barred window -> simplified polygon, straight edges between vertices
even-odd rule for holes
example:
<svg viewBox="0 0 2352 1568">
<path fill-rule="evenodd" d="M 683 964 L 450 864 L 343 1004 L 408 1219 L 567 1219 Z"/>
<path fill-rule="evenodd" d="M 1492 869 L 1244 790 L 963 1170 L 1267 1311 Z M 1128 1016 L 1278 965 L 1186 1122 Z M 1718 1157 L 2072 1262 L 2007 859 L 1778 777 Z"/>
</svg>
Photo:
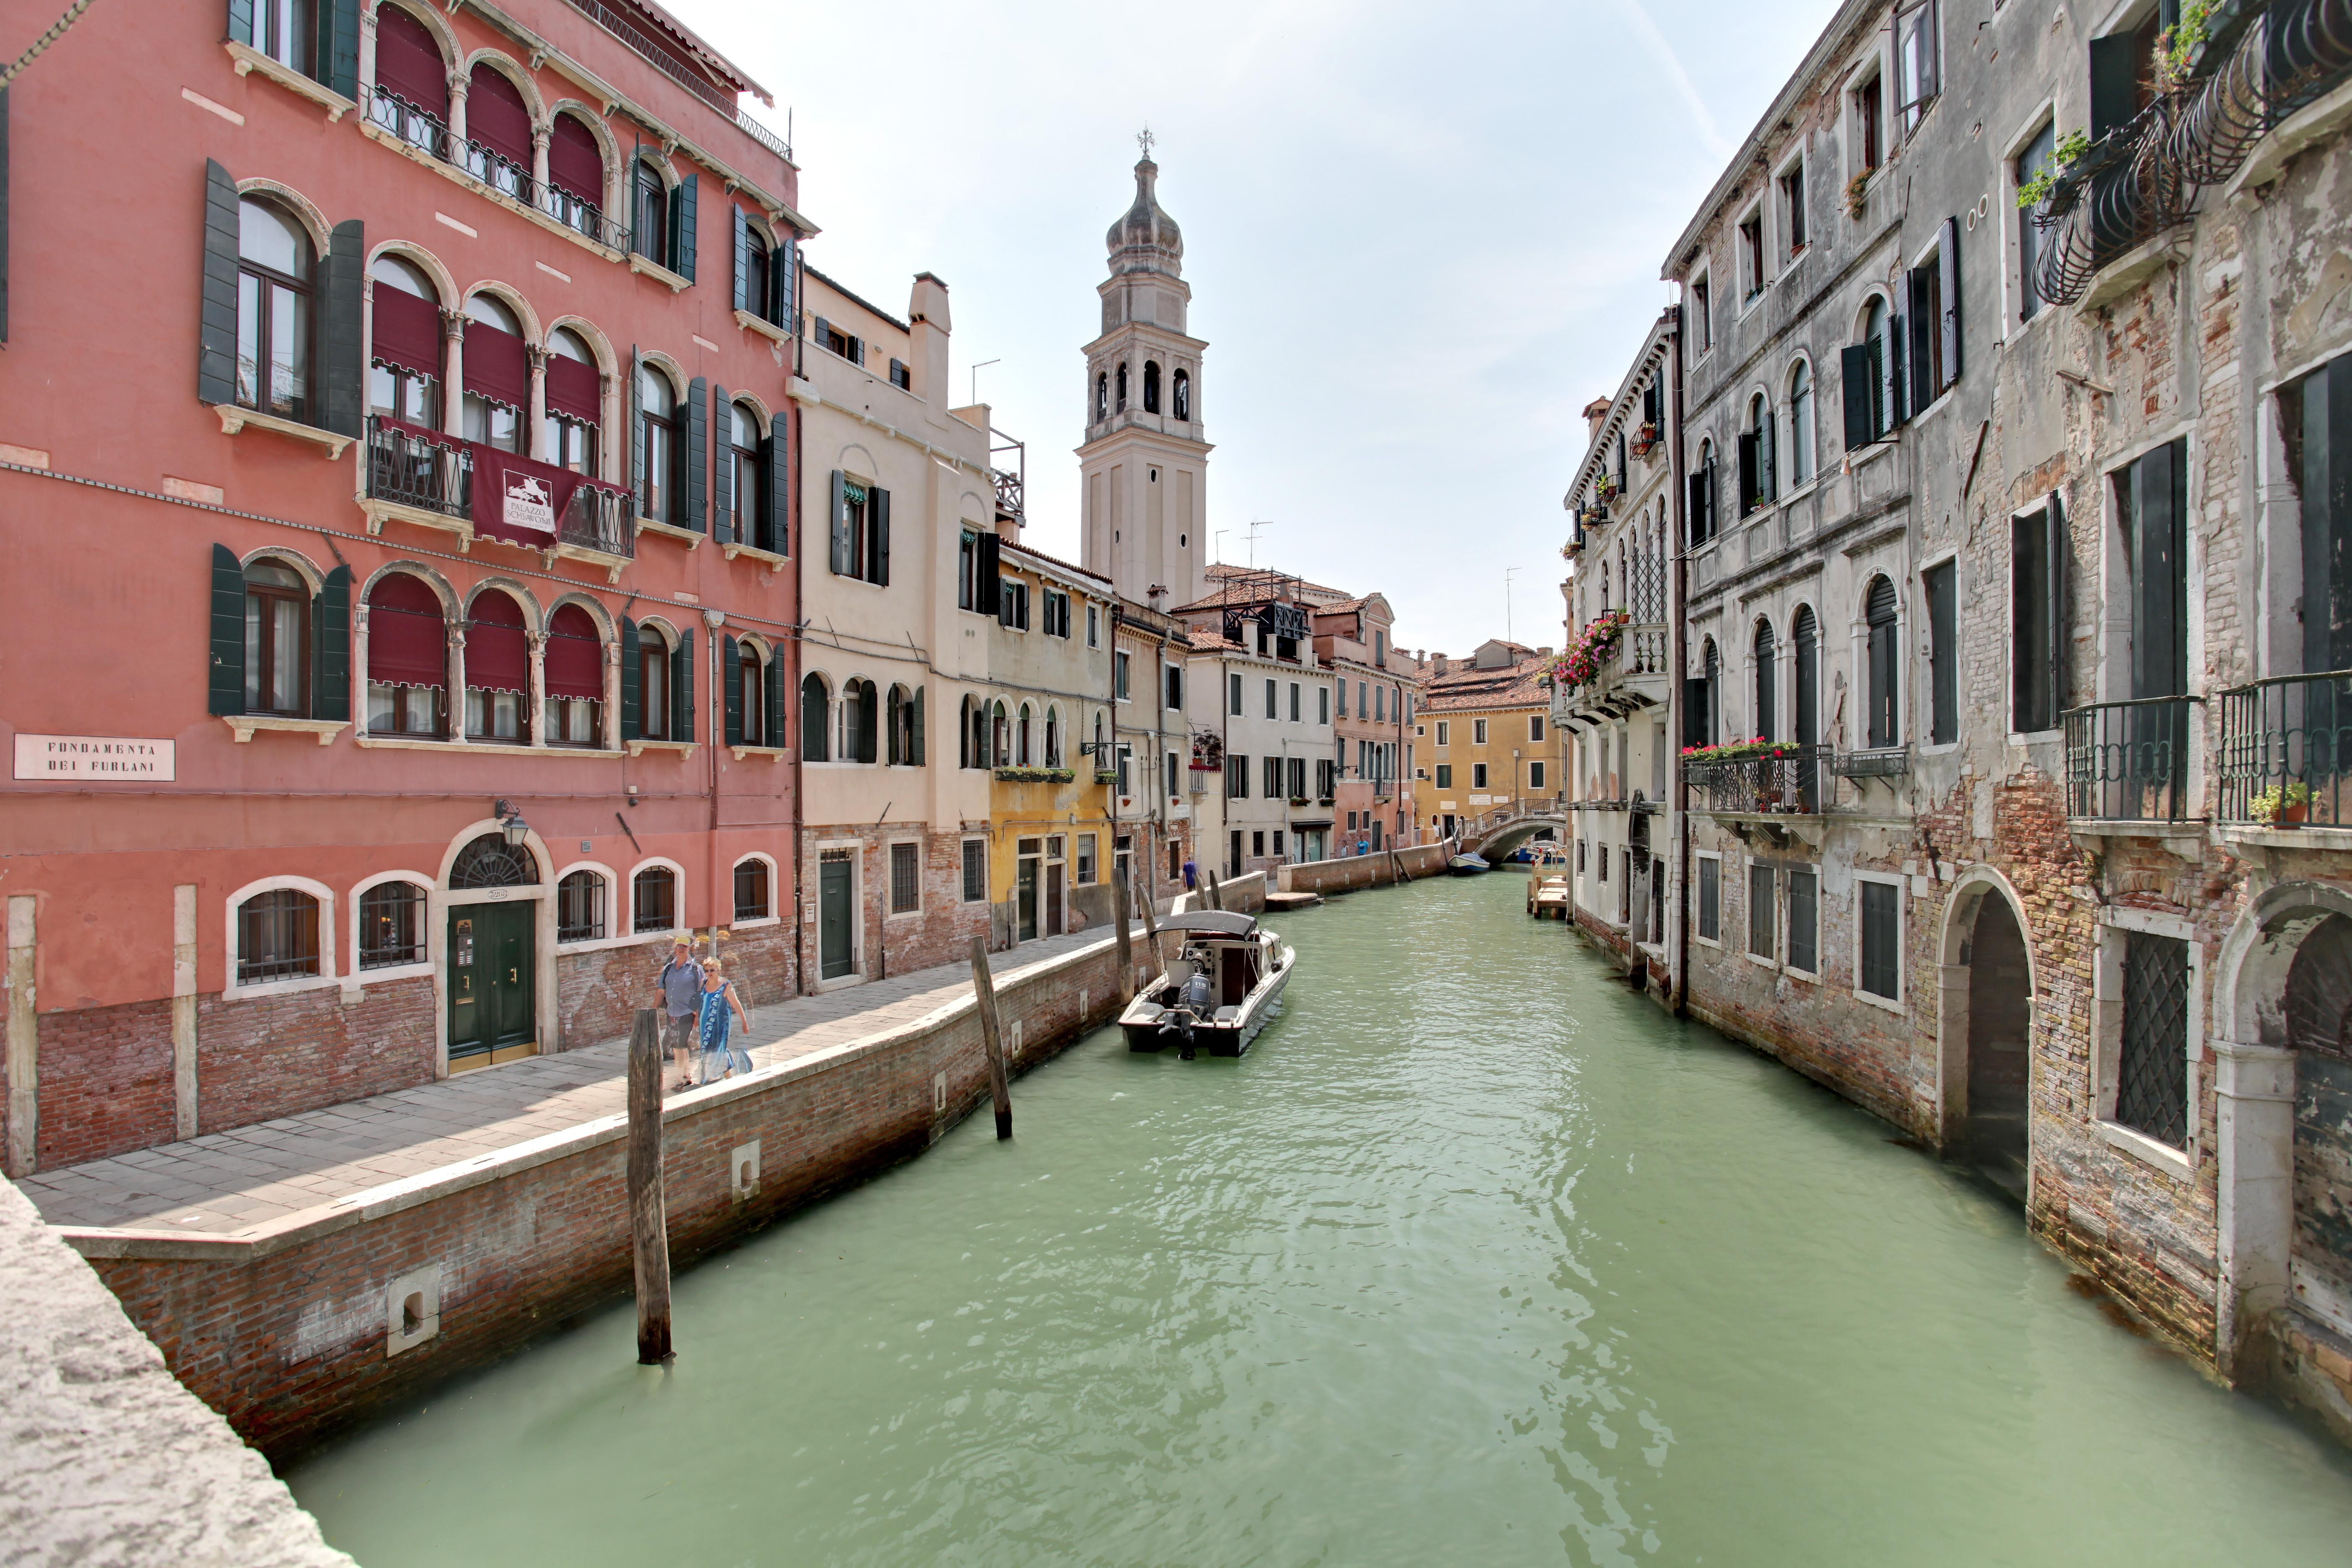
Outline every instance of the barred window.
<svg viewBox="0 0 2352 1568">
<path fill-rule="evenodd" d="M 636 874 L 634 883 L 634 931 L 641 933 L 670 931 L 676 926 L 676 873 L 667 867 L 649 867 Z"/>
<path fill-rule="evenodd" d="M 605 915 L 605 883 L 603 877 L 591 870 L 577 870 L 564 876 L 559 882 L 557 906 L 559 943 L 602 939 L 606 934 Z"/>
<path fill-rule="evenodd" d="M 362 970 L 425 962 L 425 889 L 404 880 L 379 884 L 361 895 L 358 965 Z"/>
<path fill-rule="evenodd" d="M 740 861 L 734 867 L 734 919 L 740 921 L 767 918 L 772 912 L 770 868 L 765 860 L 751 856 Z"/>
<path fill-rule="evenodd" d="M 1886 883 L 1866 882 L 1861 883 L 1861 990 L 1891 1000 L 1899 999 L 1899 920 L 1898 888 Z"/>
<path fill-rule="evenodd" d="M 902 842 L 890 845 L 890 913 L 897 914 L 913 912 L 920 908 L 920 847 L 915 843 Z"/>
<path fill-rule="evenodd" d="M 987 896 L 986 877 L 986 845 L 984 839 L 966 839 L 962 846 L 962 901 L 969 903 L 984 901 Z"/>
<path fill-rule="evenodd" d="M 1810 973 L 1819 972 L 1817 931 L 1818 873 L 1810 869 L 1792 869 L 1788 873 L 1787 962 L 1790 967 Z"/>
<path fill-rule="evenodd" d="M 1750 870 L 1749 907 L 1749 952 L 1751 955 L 1769 959 L 1777 957 L 1776 903 L 1776 869 L 1768 866 L 1751 866 Z"/>
<path fill-rule="evenodd" d="M 319 900 L 298 889 L 274 889 L 254 895 L 238 907 L 237 983 L 250 984 L 320 973 Z"/>
<path fill-rule="evenodd" d="M 1698 901 L 1698 931 L 1700 936 L 1709 941 L 1720 941 L 1720 861 L 1713 858 L 1702 858 L 1697 863 Z"/>
</svg>

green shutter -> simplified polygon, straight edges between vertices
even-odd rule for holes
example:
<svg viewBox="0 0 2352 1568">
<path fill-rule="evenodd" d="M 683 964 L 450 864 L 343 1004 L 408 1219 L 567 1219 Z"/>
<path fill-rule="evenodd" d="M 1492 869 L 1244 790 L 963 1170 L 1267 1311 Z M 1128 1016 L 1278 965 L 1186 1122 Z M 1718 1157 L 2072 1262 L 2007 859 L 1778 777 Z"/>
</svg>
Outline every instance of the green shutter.
<svg viewBox="0 0 2352 1568">
<path fill-rule="evenodd" d="M 683 493 L 685 514 L 680 525 L 698 533 L 706 531 L 707 489 L 710 453 L 709 391 L 707 378 L 696 377 L 689 384 L 684 430 L 684 474 Z"/>
<path fill-rule="evenodd" d="M 672 230 L 670 250 L 673 271 L 691 283 L 696 279 L 698 237 L 698 175 L 688 174 L 673 195 L 671 209 Z"/>
<path fill-rule="evenodd" d="M 771 255 L 771 302 L 767 315 L 772 322 L 797 335 L 797 276 L 798 256 L 796 237 L 788 233 Z"/>
<path fill-rule="evenodd" d="M 1875 379 L 1874 356 L 1868 342 L 1844 346 L 1841 351 L 1841 389 L 1844 449 L 1850 452 L 1868 445 L 1874 437 Z"/>
<path fill-rule="evenodd" d="M 239 204 L 234 179 L 218 162 L 207 160 L 205 175 L 205 249 L 200 315 L 199 398 L 207 405 L 234 404 L 236 395 L 237 271 L 239 243 Z"/>
<path fill-rule="evenodd" d="M 626 409 L 627 415 L 624 437 L 628 456 L 627 469 L 633 512 L 642 514 L 644 508 L 641 386 L 643 362 L 637 345 L 632 346 Z"/>
<path fill-rule="evenodd" d="M 1961 374 L 1961 279 L 1959 268 L 1959 226 L 1955 218 L 1948 216 L 1944 222 L 1937 261 L 1941 314 L 1936 328 L 1940 336 L 1942 385 L 1947 387 L 1958 382 Z"/>
<path fill-rule="evenodd" d="M 835 575 L 853 575 L 856 564 L 851 561 L 844 473 L 840 470 L 833 470 L 830 477 L 831 569 Z"/>
<path fill-rule="evenodd" d="M 786 745 L 785 730 L 786 710 L 785 677 L 782 645 L 779 644 L 766 666 L 764 735 L 768 745 L 781 749 Z"/>
<path fill-rule="evenodd" d="M 311 716 L 318 720 L 348 722 L 352 716 L 351 668 L 351 594 L 352 575 L 348 565 L 339 565 L 326 576 L 321 593 L 313 600 L 313 660 Z"/>
<path fill-rule="evenodd" d="M 740 745 L 744 743 L 744 700 L 739 644 L 732 636 L 722 634 L 720 647 L 723 681 L 725 744 Z"/>
<path fill-rule="evenodd" d="M 761 504 L 765 510 L 763 547 L 782 555 L 791 553 L 788 531 L 788 464 L 786 460 L 786 416 L 780 412 L 772 422 L 772 435 L 761 442 L 761 461 L 765 483 Z"/>
<path fill-rule="evenodd" d="M 680 634 L 679 645 L 671 657 L 673 710 L 671 739 L 689 742 L 696 741 L 696 673 L 695 632 L 688 627 Z"/>
<path fill-rule="evenodd" d="M 318 0 L 318 67 L 316 79 L 340 95 L 355 100 L 357 96 L 359 27 L 359 0 Z"/>
<path fill-rule="evenodd" d="M 978 552 L 974 569 L 977 579 L 977 599 L 973 607 L 978 613 L 997 617 L 1002 614 L 1003 589 L 1001 576 L 1001 538 L 992 531 L 982 531 L 978 537 Z"/>
<path fill-rule="evenodd" d="M 911 764 L 918 766 L 926 765 L 927 742 L 926 689 L 919 685 L 913 696 L 912 745 Z"/>
<path fill-rule="evenodd" d="M 763 308 L 766 301 L 752 300 L 751 289 L 751 230 L 747 217 L 741 209 L 730 203 L 730 210 L 732 219 L 734 271 L 733 281 L 733 309 L 758 315 Z"/>
<path fill-rule="evenodd" d="M 212 548 L 212 597 L 209 657 L 209 711 L 216 716 L 244 713 L 245 580 L 242 566 L 235 553 L 217 542 Z"/>
<path fill-rule="evenodd" d="M 712 538 L 719 543 L 734 542 L 739 536 L 734 489 L 734 448 L 731 438 L 732 412 L 730 395 L 723 386 L 713 386 L 710 395 L 712 436 Z"/>
<path fill-rule="evenodd" d="M 621 619 L 622 666 L 621 672 L 621 737 L 625 742 L 642 739 L 641 647 L 637 624 L 625 616 Z"/>
<path fill-rule="evenodd" d="M 866 574 L 869 581 L 887 587 L 890 580 L 890 516 L 889 491 L 877 487 L 869 490 L 869 536 L 871 542 L 869 569 Z"/>
<path fill-rule="evenodd" d="M 364 231 L 362 220 L 354 218 L 338 225 L 331 233 L 329 249 L 320 271 L 320 427 L 355 438 L 362 436 L 367 357 L 363 326 L 362 294 L 366 268 Z"/>
</svg>

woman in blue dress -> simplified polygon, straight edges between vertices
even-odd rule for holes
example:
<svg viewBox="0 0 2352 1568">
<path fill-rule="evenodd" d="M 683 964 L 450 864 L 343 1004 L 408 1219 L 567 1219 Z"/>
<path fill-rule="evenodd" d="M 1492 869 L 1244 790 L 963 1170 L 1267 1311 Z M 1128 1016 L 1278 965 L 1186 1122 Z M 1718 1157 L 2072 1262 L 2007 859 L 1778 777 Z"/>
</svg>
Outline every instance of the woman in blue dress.
<svg viewBox="0 0 2352 1568">
<path fill-rule="evenodd" d="M 724 979 L 721 961 L 715 957 L 704 961 L 704 981 L 699 1001 L 700 1083 L 706 1085 L 719 1081 L 737 1071 L 750 1073 L 752 1066 L 747 1051 L 739 1047 L 730 1049 L 730 1025 L 738 1017 L 748 1030 L 749 1016 L 731 982 Z"/>
</svg>

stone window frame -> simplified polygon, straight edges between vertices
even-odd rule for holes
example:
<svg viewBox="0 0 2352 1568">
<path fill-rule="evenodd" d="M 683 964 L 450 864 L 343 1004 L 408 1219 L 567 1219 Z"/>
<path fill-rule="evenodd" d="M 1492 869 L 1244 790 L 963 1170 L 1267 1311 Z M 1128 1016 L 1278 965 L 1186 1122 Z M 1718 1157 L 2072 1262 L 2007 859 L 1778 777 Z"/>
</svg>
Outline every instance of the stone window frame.
<svg viewBox="0 0 2352 1568">
<path fill-rule="evenodd" d="M 2207 983 L 2205 954 L 2191 917 L 2108 904 L 2097 913 L 2093 963 L 2091 1050 L 2086 1063 L 2090 1093 L 2084 1119 L 2101 1140 L 2145 1165 L 2186 1184 L 2194 1184 L 2202 1152 L 2200 1098 L 2207 1078 L 2202 1061 L 2206 1030 Z M 2186 1073 L 2187 1144 L 2177 1149 L 2115 1121 L 2123 1009 L 2122 986 L 2126 935 L 2134 931 L 2182 941 L 2187 948 L 2189 992 L 2182 1068 Z"/>
<path fill-rule="evenodd" d="M 431 975 L 436 972 L 438 955 L 433 935 L 436 879 L 414 870 L 394 869 L 369 875 L 353 885 L 349 891 L 348 907 L 342 914 L 352 963 L 351 981 L 362 985 Z M 425 891 L 425 959 L 409 963 L 362 969 L 359 966 L 362 945 L 359 929 L 362 904 L 367 891 L 391 882 L 408 882 Z"/>
<path fill-rule="evenodd" d="M 224 904 L 225 947 L 222 999 L 227 1001 L 289 994 L 300 992 L 341 987 L 343 984 L 337 966 L 337 940 L 341 918 L 335 891 L 320 881 L 295 874 L 261 879 L 242 886 L 227 896 Z M 237 980 L 239 911 L 245 902 L 261 893 L 288 889 L 306 893 L 319 901 L 319 973 L 288 979 L 242 984 Z M 433 886 L 432 879 L 425 879 L 425 886 Z"/>
<path fill-rule="evenodd" d="M 769 903 L 772 913 L 764 916 L 729 920 L 726 926 L 730 930 L 755 929 L 782 924 L 782 912 L 785 893 L 781 878 L 781 868 L 776 858 L 763 851 L 750 851 L 736 857 L 730 864 L 729 900 L 731 911 L 734 870 L 747 860 L 764 861 L 769 870 Z"/>
<path fill-rule="evenodd" d="M 604 879 L 607 936 L 558 942 L 556 951 L 562 955 L 622 947 L 651 945 L 674 940 L 674 932 L 639 933 L 633 931 L 634 916 L 634 870 L 625 878 L 608 863 L 583 858 L 566 864 L 557 870 L 549 886 L 559 889 L 564 879 L 578 871 L 588 871 Z"/>
<path fill-rule="evenodd" d="M 925 843 L 921 837 L 901 836 L 885 839 L 882 847 L 880 902 L 885 921 L 919 920 L 926 912 L 928 904 L 925 879 L 928 869 Z M 893 861 L 898 847 L 903 844 L 912 846 L 916 854 L 916 901 L 913 908 L 900 911 L 892 908 L 894 889 L 891 884 L 894 868 Z M 961 891 L 961 865 L 958 864 L 959 895 Z"/>
<path fill-rule="evenodd" d="M 1726 951 L 1721 937 L 1724 916 L 1724 869 L 1729 859 L 1723 852 L 1694 849 L 1693 854 L 1691 939 L 1696 944 L 1720 952 Z M 1696 863 L 1712 861 L 1717 868 L 1717 936 L 1710 938 L 1701 933 L 1698 917 L 1698 873 Z"/>
<path fill-rule="evenodd" d="M 1774 279 L 1789 274 L 1813 248 L 1817 238 L 1808 223 L 1804 244 L 1793 247 L 1789 244 L 1793 225 L 1784 205 L 1784 182 L 1793 171 L 1800 178 L 1801 200 L 1809 202 L 1812 192 L 1812 161 L 1810 155 L 1810 132 L 1800 131 L 1795 137 L 1796 147 L 1790 154 L 1771 167 L 1769 185 L 1773 201 L 1768 235 Z"/>
<path fill-rule="evenodd" d="M 2055 93 L 2042 98 L 2024 116 L 2016 131 L 1997 147 L 2001 178 L 1997 205 L 2003 216 L 2000 226 L 2000 329 L 1995 343 L 2005 348 L 2020 335 L 2059 312 L 2047 301 L 2031 319 L 2021 320 L 2017 313 L 2022 302 L 2021 274 L 2022 226 L 2032 220 L 2029 210 L 2017 205 L 2016 165 L 2019 158 L 2043 129 L 2056 123 Z"/>
<path fill-rule="evenodd" d="M 1909 878 L 1896 872 L 1885 872 L 1855 867 L 1850 885 L 1853 917 L 1851 924 L 1851 993 L 1859 1002 L 1901 1016 L 1908 1016 L 1912 1010 L 1913 988 L 1907 958 L 1912 922 Z M 1869 882 L 1892 887 L 1896 892 L 1895 975 L 1897 996 L 1890 999 L 1868 991 L 1863 985 L 1864 924 L 1862 913 L 1862 887 Z"/>
<path fill-rule="evenodd" d="M 989 840 L 985 835 L 967 834 L 960 837 L 958 869 L 958 900 L 960 904 L 978 903 L 984 904 L 989 901 Z M 980 895 L 978 899 L 965 898 L 963 875 L 971 848 L 975 845 L 980 847 L 981 857 Z"/>
<path fill-rule="evenodd" d="M 625 923 L 628 936 L 637 942 L 673 941 L 681 934 L 692 937 L 694 927 L 683 920 L 688 900 L 688 872 L 677 859 L 662 856 L 647 856 L 632 865 L 621 885 L 625 894 L 625 904 L 614 923 Z M 675 877 L 672 923 L 668 928 L 643 931 L 636 930 L 636 883 L 641 872 L 656 868 L 667 868 Z M 567 945 L 565 951 L 575 951 L 591 943 Z"/>
<path fill-rule="evenodd" d="M 1901 642 L 1905 650 L 1914 656 L 1912 682 L 1922 717 L 1911 745 L 1915 753 L 1922 756 L 1957 753 L 1965 743 L 1969 706 L 1967 675 L 1965 606 L 1969 584 L 1966 563 L 1957 545 L 1936 552 L 1914 566 L 1911 575 L 1920 614 L 1917 624 L 1921 643 Z M 1955 741 L 1934 742 L 1934 668 L 1932 616 L 1927 590 L 1927 574 L 1949 563 L 1954 572 L 1953 658 L 1957 667 L 1955 687 L 1959 722 Z M 1909 637 L 1907 596 L 1898 588 L 1898 637 Z M 2004 626 L 2014 621 L 2015 594 L 2004 591 Z M 2000 697 L 2006 715 L 2010 698 L 2005 689 Z M 2004 682 L 2008 679 L 2009 663 L 2005 656 L 2002 667 Z M 2009 630 L 2007 647 L 2014 649 L 2013 630 Z"/>
<path fill-rule="evenodd" d="M 1759 306 L 1779 274 L 1771 266 L 1772 237 L 1765 203 L 1769 188 L 1759 190 L 1758 195 L 1733 216 L 1730 226 L 1735 279 L 1738 292 L 1735 307 L 1735 321 L 1745 319 Z M 1752 258 L 1748 254 L 1744 232 L 1751 221 L 1758 226 L 1759 257 Z M 1760 264 L 1758 277 L 1746 276 L 1752 259 Z"/>
<path fill-rule="evenodd" d="M 1827 924 L 1822 900 L 1827 881 L 1825 864 L 1819 860 L 1789 859 L 1779 862 L 1780 973 L 1811 984 L 1823 984 L 1826 971 L 1824 932 Z M 1791 923 L 1790 910 L 1792 875 L 1802 871 L 1814 877 L 1813 947 L 1817 968 L 1810 970 L 1796 965 L 1790 960 Z"/>
<path fill-rule="evenodd" d="M 2196 414 L 2182 413 L 2124 447 L 2101 457 L 2096 468 L 2097 550 L 2089 570 L 2095 573 L 2091 676 L 2093 703 L 2123 700 L 2131 695 L 2131 578 L 2116 495 L 2117 482 L 2143 457 L 2177 441 L 2183 444 L 2183 571 L 2189 584 L 2183 636 L 2191 650 L 2205 647 L 2210 635 L 2206 595 L 2198 591 L 2209 562 L 2201 523 L 2205 473 L 2204 442 Z M 2202 717 L 2189 722 L 2185 816 L 2208 816 L 2211 799 Z M 2204 662 L 2192 655 L 2188 662 L 2187 696 L 2210 698 L 2213 685 Z M 2060 488 L 2070 534 L 2081 515 L 2077 497 Z M 2070 684 L 2080 684 L 2084 671 L 2070 671 Z"/>
</svg>

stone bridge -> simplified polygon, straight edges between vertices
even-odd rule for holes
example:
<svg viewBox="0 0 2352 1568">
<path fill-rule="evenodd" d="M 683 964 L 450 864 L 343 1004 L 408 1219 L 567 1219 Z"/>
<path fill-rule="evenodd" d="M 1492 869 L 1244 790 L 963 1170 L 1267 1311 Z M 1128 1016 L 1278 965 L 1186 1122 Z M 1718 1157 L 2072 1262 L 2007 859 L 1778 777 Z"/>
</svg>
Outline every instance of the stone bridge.
<svg viewBox="0 0 2352 1568">
<path fill-rule="evenodd" d="M 1570 838 L 1568 813 L 1550 802 L 1522 807 L 1505 807 L 1462 825 L 1457 830 L 1462 853 L 1473 853 L 1493 861 L 1508 855 L 1547 828 L 1554 839 L 1564 846 Z"/>
</svg>

